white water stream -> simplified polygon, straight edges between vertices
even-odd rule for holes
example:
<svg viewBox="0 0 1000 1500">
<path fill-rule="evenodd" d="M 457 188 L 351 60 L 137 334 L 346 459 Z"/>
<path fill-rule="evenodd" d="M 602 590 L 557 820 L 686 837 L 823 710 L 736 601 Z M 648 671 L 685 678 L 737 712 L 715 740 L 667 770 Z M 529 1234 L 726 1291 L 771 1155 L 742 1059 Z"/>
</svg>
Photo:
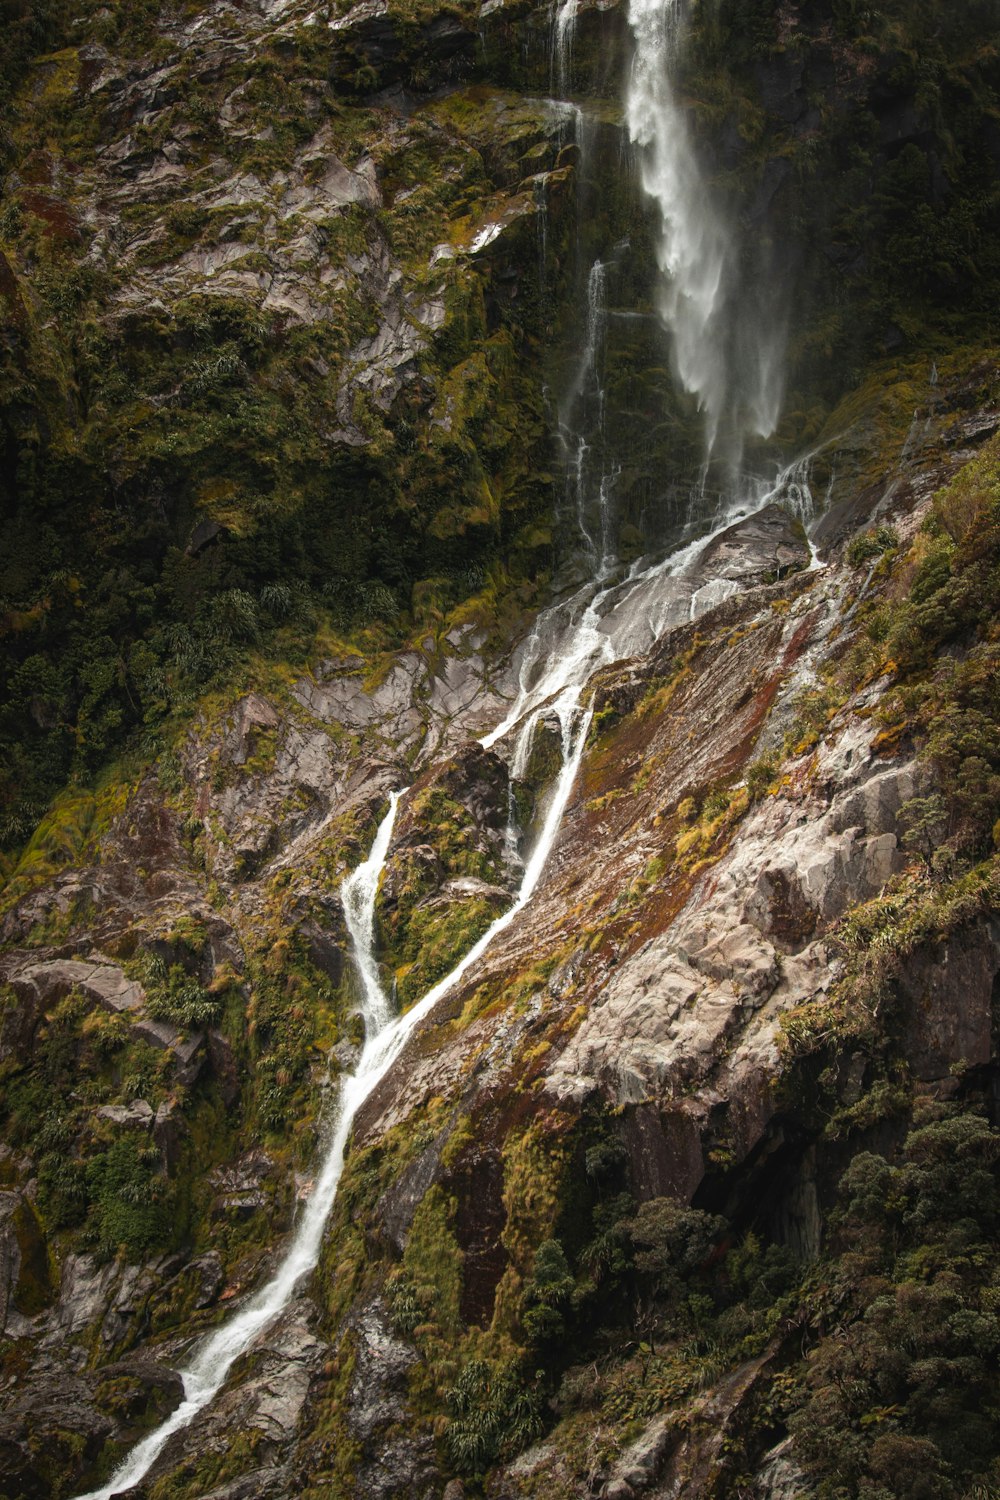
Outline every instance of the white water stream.
<svg viewBox="0 0 1000 1500">
<path fill-rule="evenodd" d="M 702 170 L 685 111 L 675 93 L 677 55 L 683 35 L 687 0 L 629 0 L 629 22 L 634 42 L 633 64 L 627 90 L 626 111 L 629 136 L 639 152 L 642 187 L 658 208 L 660 227 L 656 250 L 660 271 L 660 311 L 671 337 L 677 376 L 704 413 L 707 455 L 712 458 L 724 421 L 729 430 L 728 461 L 738 467 L 745 432 L 768 438 L 777 425 L 783 386 L 784 331 L 779 317 L 762 318 L 750 305 L 741 281 L 740 246 L 721 203 Z"/>
<path fill-rule="evenodd" d="M 453 970 L 404 1015 L 392 1017 L 390 1003 L 380 983 L 374 949 L 374 910 L 379 882 L 402 792 L 392 793 L 389 809 L 379 828 L 370 857 L 342 884 L 342 899 L 362 992 L 361 1010 L 366 1024 L 366 1040 L 354 1075 L 343 1078 L 336 1114 L 313 1191 L 273 1280 L 259 1290 L 236 1316 L 209 1335 L 189 1364 L 180 1370 L 185 1392 L 183 1402 L 165 1422 L 142 1440 L 107 1483 L 82 1499 L 105 1500 L 141 1481 L 173 1435 L 185 1428 L 219 1391 L 236 1359 L 273 1323 L 293 1298 L 303 1278 L 315 1268 L 344 1165 L 345 1149 L 356 1115 L 398 1057 L 408 1037 L 505 928 L 513 922 L 530 899 L 554 842 L 579 764 L 590 721 L 590 712 L 583 712 L 567 731 L 564 741 L 564 760 L 536 847 L 526 865 L 517 898 L 468 951 Z"/>
<path fill-rule="evenodd" d="M 566 458 L 567 488 L 578 538 L 599 581 L 603 581 L 610 568 L 610 493 L 615 475 L 607 471 L 604 430 L 606 401 L 602 375 L 607 322 L 606 265 L 599 259 L 593 262 L 587 277 L 585 339 L 572 381 L 560 406 L 558 421 L 559 434 Z"/>
<path fill-rule="evenodd" d="M 804 509 L 808 495 L 807 473 L 791 467 L 772 486 L 759 482 L 742 489 L 743 499 L 722 502 L 707 534 L 659 562 L 640 561 L 623 577 L 611 554 L 611 495 L 617 470 L 603 455 L 597 474 L 586 474 L 590 450 L 583 428 L 564 419 L 563 438 L 573 455 L 577 530 L 594 567 L 591 582 L 541 614 L 523 650 L 517 694 L 505 719 L 480 742 L 488 749 L 506 740 L 513 779 L 523 775 L 536 728 L 544 716 L 555 716 L 561 729 L 562 761 L 534 846 L 523 866 L 516 898 L 447 975 L 404 1015 L 397 1016 L 381 982 L 375 944 L 375 904 L 403 790 L 393 793 L 368 858 L 342 883 L 341 896 L 360 988 L 366 1038 L 354 1075 L 342 1077 L 313 1189 L 273 1277 L 238 1312 L 198 1344 L 181 1372 L 185 1399 L 173 1414 L 139 1443 L 108 1482 L 81 1500 L 106 1500 L 143 1479 L 172 1436 L 186 1428 L 220 1391 L 235 1361 L 274 1323 L 315 1268 L 343 1169 L 346 1147 L 358 1112 L 397 1060 L 409 1037 L 529 904 L 557 839 L 582 757 L 593 710 L 588 685 L 598 668 L 648 650 L 668 626 L 694 616 L 735 587 L 694 572 L 706 547 L 735 520 L 780 499 Z M 682 0 L 630 0 L 630 19 L 637 48 L 628 97 L 629 132 L 642 153 L 644 187 L 660 206 L 662 225 L 663 314 L 673 338 L 680 380 L 704 408 L 710 453 L 724 415 L 731 416 L 735 390 L 723 314 L 734 247 L 699 173 L 683 113 L 674 102 L 670 77 Z M 564 412 L 586 400 L 599 436 L 604 417 L 600 367 L 606 315 L 603 265 L 598 260 L 590 272 L 585 346 Z M 740 396 L 754 431 L 770 431 L 776 419 L 778 394 L 772 353 L 762 347 L 749 397 Z M 567 75 L 577 0 L 563 0 L 556 17 L 555 54 L 561 78 Z"/>
<path fill-rule="evenodd" d="M 573 44 L 579 10 L 579 0 L 559 0 L 555 12 L 552 34 L 552 81 L 561 96 L 565 97 L 570 92 L 570 77 Z"/>
<path fill-rule="evenodd" d="M 172 1415 L 140 1442 L 108 1482 L 82 1499 L 105 1500 L 141 1480 L 174 1434 L 185 1428 L 219 1391 L 235 1361 L 283 1312 L 319 1259 L 324 1231 L 334 1203 L 355 1117 L 401 1053 L 408 1037 L 529 904 L 554 846 L 580 763 L 593 712 L 586 696 L 588 682 L 597 668 L 647 649 L 695 595 L 694 582 L 685 581 L 704 549 L 747 508 L 721 515 L 710 533 L 655 565 L 636 564 L 624 580 L 588 584 L 568 600 L 542 612 L 524 652 L 519 690 L 507 717 L 480 742 L 488 749 L 513 734 L 512 774 L 522 770 L 536 725 L 544 715 L 555 714 L 562 730 L 562 765 L 549 797 L 541 830 L 524 868 L 517 897 L 446 976 L 406 1013 L 396 1017 L 380 980 L 375 947 L 375 902 L 399 804 L 406 791 L 394 792 L 368 858 L 342 884 L 341 895 L 360 987 L 366 1037 L 355 1074 L 344 1078 L 314 1187 L 273 1279 L 254 1294 L 244 1308 L 205 1339 L 181 1372 L 185 1399 Z M 784 474 L 774 489 L 758 496 L 750 510 L 759 509 L 777 496 Z"/>
</svg>

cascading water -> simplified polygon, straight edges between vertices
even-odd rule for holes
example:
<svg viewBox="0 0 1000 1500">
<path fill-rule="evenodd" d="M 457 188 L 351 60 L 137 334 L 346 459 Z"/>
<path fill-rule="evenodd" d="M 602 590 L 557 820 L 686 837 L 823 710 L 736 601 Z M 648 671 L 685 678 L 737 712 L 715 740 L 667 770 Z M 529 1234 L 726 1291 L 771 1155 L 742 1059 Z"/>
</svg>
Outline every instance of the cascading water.
<svg viewBox="0 0 1000 1500">
<path fill-rule="evenodd" d="M 318 1262 L 324 1230 L 334 1203 L 355 1117 L 401 1053 L 407 1040 L 430 1012 L 515 920 L 531 900 L 557 837 L 583 753 L 592 715 L 585 693 L 595 669 L 648 648 L 668 624 L 686 575 L 712 540 L 733 518 L 729 516 L 710 534 L 652 567 L 636 566 L 623 582 L 593 583 L 541 615 L 526 648 L 518 693 L 506 719 L 480 741 L 488 749 L 513 734 L 513 775 L 521 771 L 541 716 L 554 712 L 561 726 L 562 764 L 551 791 L 538 838 L 523 868 L 518 895 L 450 972 L 404 1015 L 395 1017 L 380 980 L 374 941 L 376 896 L 402 792 L 394 792 L 368 858 L 342 884 L 341 895 L 360 987 L 366 1038 L 355 1073 L 342 1079 L 337 1108 L 312 1192 L 273 1280 L 259 1290 L 239 1313 L 206 1338 L 182 1372 L 184 1400 L 171 1416 L 139 1443 L 112 1478 L 82 1500 L 105 1500 L 143 1479 L 172 1436 L 187 1427 L 221 1389 L 236 1359 L 277 1319 Z"/>
<path fill-rule="evenodd" d="M 586 553 L 588 564 L 602 581 L 612 564 L 610 512 L 611 492 L 614 474 L 609 467 L 605 439 L 605 393 L 602 376 L 607 320 L 606 264 L 597 258 L 592 265 L 587 278 L 585 339 L 582 351 L 559 413 L 559 432 L 566 460 L 568 501 L 577 533 Z"/>
<path fill-rule="evenodd" d="M 543 173 L 536 178 L 534 186 L 536 231 L 538 250 L 538 269 L 539 287 L 542 297 L 546 295 L 548 254 L 548 176 Z"/>
<path fill-rule="evenodd" d="M 703 173 L 685 111 L 676 98 L 674 80 L 679 49 L 685 28 L 685 0 L 629 0 L 629 22 L 635 46 L 626 102 L 628 133 L 639 154 L 642 187 L 658 209 L 657 259 L 660 271 L 660 312 L 671 338 L 676 374 L 683 388 L 695 397 L 704 415 L 707 459 L 716 455 L 725 427 L 724 460 L 738 469 L 746 435 L 770 436 L 776 426 L 781 401 L 784 337 L 780 317 L 757 315 L 741 274 L 739 247 L 719 201 Z"/>
<path fill-rule="evenodd" d="M 139 1443 L 111 1480 L 83 1500 L 103 1500 L 143 1479 L 172 1436 L 184 1429 L 221 1389 L 234 1362 L 281 1314 L 318 1262 L 324 1231 L 335 1200 L 354 1119 L 424 1019 L 530 902 L 553 848 L 580 764 L 592 715 L 587 686 L 597 668 L 647 650 L 669 625 L 700 613 L 732 587 L 694 571 L 705 548 L 739 516 L 788 500 L 799 513 L 811 503 L 807 469 L 793 465 L 770 484 L 753 480 L 730 498 L 721 495 L 710 532 L 655 564 L 636 563 L 624 578 L 614 572 L 611 538 L 611 495 L 618 470 L 603 441 L 604 394 L 599 370 L 606 315 L 603 261 L 597 260 L 589 273 L 587 339 L 563 410 L 562 435 L 574 464 L 578 529 L 593 564 L 593 576 L 572 597 L 541 613 L 524 648 L 516 697 L 505 719 L 480 741 L 486 749 L 507 741 L 513 780 L 523 775 L 536 728 L 544 715 L 555 715 L 561 728 L 562 764 L 548 797 L 540 831 L 521 872 L 517 897 L 446 976 L 403 1016 L 395 1016 L 380 979 L 375 947 L 375 902 L 403 791 L 393 793 L 368 858 L 342 883 L 341 894 L 359 986 L 366 1036 L 355 1073 L 340 1080 L 339 1095 L 314 1187 L 272 1281 L 257 1291 L 237 1314 L 202 1342 L 183 1371 L 184 1401 L 168 1419 Z M 664 275 L 663 314 L 674 340 L 678 375 L 704 408 L 709 452 L 736 403 L 736 426 L 764 433 L 774 426 L 780 392 L 775 342 L 761 347 L 753 381 L 741 383 L 730 363 L 735 338 L 726 328 L 734 252 L 730 238 L 701 178 L 682 113 L 673 100 L 669 73 L 680 23 L 680 0 L 631 0 L 629 15 L 637 48 L 627 102 L 630 134 L 642 153 L 644 188 L 658 201 L 662 223 L 660 263 Z M 557 13 L 556 56 L 568 59 L 577 0 L 564 0 Z M 595 467 L 587 430 L 600 436 L 600 462 Z M 517 859 L 517 837 L 511 813 L 510 854 Z M 586 421 L 572 418 L 586 406 Z"/>
<path fill-rule="evenodd" d="M 173 1435 L 186 1427 L 220 1390 L 235 1360 L 276 1318 L 293 1297 L 300 1282 L 317 1264 L 325 1227 L 343 1168 L 345 1148 L 357 1110 L 375 1084 L 366 1087 L 367 1072 L 378 1038 L 383 1035 L 391 1016 L 391 1006 L 380 984 L 373 946 L 375 897 L 401 794 L 393 793 L 387 813 L 378 830 L 370 857 L 344 881 L 341 894 L 361 989 L 361 1009 L 366 1029 L 366 1043 L 355 1075 L 344 1080 L 320 1169 L 311 1195 L 273 1280 L 259 1290 L 239 1313 L 206 1338 L 189 1364 L 180 1370 L 185 1399 L 165 1422 L 146 1436 L 105 1485 L 89 1493 L 83 1500 L 109 1500 L 112 1495 L 140 1482 Z"/>
<path fill-rule="evenodd" d="M 361 1009 L 365 1024 L 366 1039 L 370 1039 L 388 1025 L 392 1018 L 392 1007 L 382 988 L 375 951 L 375 904 L 381 875 L 388 849 L 399 801 L 405 793 L 401 791 L 391 793 L 389 810 L 379 827 L 368 859 L 361 864 L 341 884 L 341 900 L 350 939 L 353 960 L 362 988 Z"/>
<path fill-rule="evenodd" d="M 274 1279 L 254 1295 L 243 1310 L 207 1338 L 189 1364 L 181 1370 L 185 1399 L 169 1418 L 140 1442 L 112 1478 L 82 1500 L 105 1500 L 142 1480 L 173 1435 L 185 1428 L 220 1390 L 235 1360 L 273 1323 L 292 1299 L 303 1277 L 314 1270 L 343 1169 L 346 1145 L 357 1113 L 391 1067 L 407 1040 L 426 1015 L 484 953 L 500 932 L 513 922 L 531 898 L 556 837 L 582 754 L 590 719 L 590 711 L 578 712 L 579 694 L 572 702 L 567 695 L 560 709 L 563 761 L 537 842 L 524 867 L 517 898 L 468 951 L 453 970 L 404 1015 L 392 1018 L 392 1006 L 381 985 L 374 947 L 375 901 L 402 791 L 393 793 L 368 859 L 343 881 L 341 896 L 361 990 L 361 1008 L 367 1035 L 355 1074 L 342 1080 L 336 1114 L 313 1191 Z"/>
<path fill-rule="evenodd" d="M 573 44 L 579 10 L 579 0 L 558 0 L 552 34 L 552 85 L 562 97 L 570 92 L 570 77 Z"/>
</svg>

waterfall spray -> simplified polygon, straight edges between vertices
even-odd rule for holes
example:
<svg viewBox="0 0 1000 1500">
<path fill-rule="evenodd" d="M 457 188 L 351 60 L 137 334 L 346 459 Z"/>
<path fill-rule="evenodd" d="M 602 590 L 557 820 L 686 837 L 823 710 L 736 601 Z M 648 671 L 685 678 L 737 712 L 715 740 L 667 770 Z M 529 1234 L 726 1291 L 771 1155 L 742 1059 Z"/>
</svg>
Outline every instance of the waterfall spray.
<svg viewBox="0 0 1000 1500">
<path fill-rule="evenodd" d="M 572 53 L 579 8 L 579 0 L 559 0 L 556 11 L 552 40 L 552 85 L 563 98 L 570 90 L 570 72 L 572 64 Z"/>
<path fill-rule="evenodd" d="M 727 435 L 725 460 L 738 468 L 744 439 L 752 433 L 765 438 L 774 431 L 780 410 L 784 337 L 780 318 L 765 320 L 757 315 L 741 283 L 738 244 L 720 201 L 705 177 L 694 145 L 686 111 L 677 100 L 674 79 L 685 26 L 685 0 L 629 0 L 629 20 L 635 50 L 626 99 L 628 135 L 638 151 L 642 188 L 658 209 L 657 260 L 660 272 L 660 314 L 670 336 L 677 379 L 704 413 L 706 458 L 716 456 L 725 424 Z"/>
</svg>

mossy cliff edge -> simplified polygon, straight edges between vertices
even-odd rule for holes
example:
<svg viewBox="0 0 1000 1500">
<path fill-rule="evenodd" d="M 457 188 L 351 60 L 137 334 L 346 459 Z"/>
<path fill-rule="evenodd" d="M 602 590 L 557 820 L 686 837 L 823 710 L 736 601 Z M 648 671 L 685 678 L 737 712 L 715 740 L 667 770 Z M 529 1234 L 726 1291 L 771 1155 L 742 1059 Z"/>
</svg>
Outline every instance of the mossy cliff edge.
<svg viewBox="0 0 1000 1500">
<path fill-rule="evenodd" d="M 554 412 L 571 376 L 590 259 L 628 240 L 610 272 L 607 339 L 608 442 L 624 457 L 617 541 L 623 554 L 672 534 L 701 439 L 698 417 L 676 393 L 654 311 L 653 227 L 619 148 L 628 27 L 619 6 L 580 6 L 568 78 L 587 127 L 551 103 L 551 16 L 528 5 L 306 7 L 292 4 L 8 8 L 0 245 L 0 436 L 4 838 L 0 970 L 0 1493 L 35 1499 L 86 1489 L 177 1402 L 183 1353 L 267 1275 L 310 1185 L 333 1083 L 361 1041 L 338 886 L 367 852 L 391 788 L 409 785 L 377 910 L 381 953 L 402 1005 L 420 997 L 513 897 L 520 858 L 506 834 L 511 805 L 529 842 L 556 765 L 552 729 L 542 725 L 522 779 L 477 743 L 513 697 L 528 625 L 570 551 Z M 531 905 L 424 1025 L 360 1116 L 318 1271 L 193 1426 L 172 1440 L 134 1498 L 546 1496 L 966 1497 L 998 1488 L 996 1079 L 1000 375 L 994 351 L 998 17 L 994 6 L 720 4 L 693 6 L 683 89 L 716 187 L 730 193 L 761 262 L 790 289 L 785 452 L 809 450 L 823 568 L 814 568 L 799 525 L 773 509 L 721 538 L 702 566 L 739 590 L 697 618 L 685 593 L 654 649 L 595 678 L 595 719 L 558 846 Z"/>
</svg>

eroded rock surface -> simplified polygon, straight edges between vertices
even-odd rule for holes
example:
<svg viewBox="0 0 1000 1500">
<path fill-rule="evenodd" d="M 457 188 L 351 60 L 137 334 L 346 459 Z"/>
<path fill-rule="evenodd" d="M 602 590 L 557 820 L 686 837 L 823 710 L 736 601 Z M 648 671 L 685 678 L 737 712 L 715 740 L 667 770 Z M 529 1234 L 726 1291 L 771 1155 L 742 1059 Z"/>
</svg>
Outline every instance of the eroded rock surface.
<svg viewBox="0 0 1000 1500">
<path fill-rule="evenodd" d="M 310 1190 L 341 1073 L 354 1068 L 361 1043 L 339 885 L 366 854 L 389 792 L 406 786 L 377 907 L 384 976 L 402 1005 L 420 998 L 512 900 L 560 759 L 557 715 L 543 717 L 522 778 L 512 780 L 513 732 L 489 752 L 476 741 L 500 721 L 538 660 L 529 626 L 554 560 L 551 396 L 539 374 L 595 195 L 593 162 L 603 151 L 622 178 L 617 92 L 624 56 L 623 6 L 575 5 L 567 76 L 593 95 L 585 112 L 536 97 L 552 79 L 549 11 L 498 1 L 406 14 L 378 0 L 328 10 L 289 0 L 219 3 L 162 17 L 154 56 L 93 40 L 42 62 L 32 85 L 46 120 L 78 109 L 100 140 L 78 172 L 48 146 L 27 148 L 13 184 L 28 210 L 27 250 L 0 253 L 0 288 L 16 347 L 28 349 L 72 421 L 59 455 L 89 452 L 91 422 L 113 427 L 105 484 L 115 516 L 147 519 L 212 600 L 227 580 L 235 542 L 251 576 L 291 537 L 328 587 L 319 659 L 276 663 L 277 633 L 299 629 L 295 590 L 227 591 L 207 639 L 176 623 L 162 675 L 115 661 L 116 677 L 155 697 L 229 629 L 234 689 L 200 699 L 194 722 L 106 796 L 14 869 L 0 924 L 0 1052 L 17 1146 L 0 1154 L 0 1488 L 34 1497 L 87 1485 L 182 1398 L 177 1370 L 198 1338 L 266 1281 Z M 647 557 L 645 586 L 610 589 L 602 618 L 627 657 L 594 678 L 594 726 L 557 843 L 530 906 L 429 1016 L 360 1114 L 319 1272 L 232 1371 L 219 1397 L 173 1439 L 132 1500 L 159 1482 L 211 1500 L 275 1500 L 319 1493 L 462 1500 L 446 1441 L 462 1359 L 511 1357 L 538 1247 L 558 1231 L 564 1181 L 586 1179 L 587 1128 L 600 1119 L 615 1190 L 721 1209 L 808 1261 L 819 1251 L 832 1170 L 808 1100 L 787 1097 L 787 1018 L 834 999 L 847 967 L 838 924 L 907 871 L 905 806 L 933 788 L 910 740 L 883 727 L 890 673 L 823 697 L 878 581 L 878 550 L 908 545 L 931 496 L 997 428 L 986 365 L 958 392 L 922 374 L 913 424 L 889 466 L 867 416 L 828 443 L 829 506 L 810 533 L 777 503 L 725 529 L 683 573 Z M 594 1429 L 582 1471 L 562 1429 L 515 1459 L 493 1455 L 490 1494 L 707 1497 L 782 1356 L 779 1342 L 621 1442 Z M 1000 936 L 993 914 L 978 912 L 942 936 L 925 935 L 892 978 L 909 1081 L 937 1103 L 991 1074 Z M 804 140 L 817 130 L 802 63 L 791 46 L 760 84 L 764 104 Z M 627 337 L 617 349 L 617 409 L 645 427 L 667 365 Z M 794 1451 L 750 1452 L 757 1494 L 783 1500 L 805 1485 Z M 93 289 L 86 370 L 57 351 L 62 309 Z M 667 424 L 621 479 L 623 513 L 639 521 Z M 838 1060 L 843 1108 L 863 1102 L 871 1070 L 860 1049 Z M 837 550 L 868 519 L 895 527 L 860 568 Z M 757 223 L 790 177 L 787 160 L 769 162 L 748 211 Z M 97 381 L 107 339 L 138 361 L 113 389 Z M 885 151 L 919 139 L 918 120 L 889 115 L 877 112 Z M 636 559 L 651 537 L 622 521 L 621 556 Z M 568 603 L 545 648 L 566 646 L 579 620 Z M 73 278 L 48 274 L 69 246 L 80 251 Z M 593 571 L 580 552 L 557 581 Z M 292 92 L 281 60 L 304 59 Z M 24 710 L 44 728 L 44 694 Z M 848 91 L 864 70 L 844 54 Z"/>
</svg>

